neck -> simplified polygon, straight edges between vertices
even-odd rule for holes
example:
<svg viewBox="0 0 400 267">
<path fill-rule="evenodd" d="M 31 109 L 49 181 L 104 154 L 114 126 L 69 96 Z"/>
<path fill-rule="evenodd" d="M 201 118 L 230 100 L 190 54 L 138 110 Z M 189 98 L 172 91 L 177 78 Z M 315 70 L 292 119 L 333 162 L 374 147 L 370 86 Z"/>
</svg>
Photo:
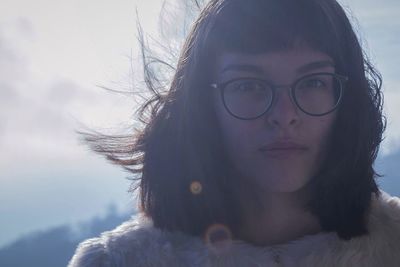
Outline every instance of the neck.
<svg viewBox="0 0 400 267">
<path fill-rule="evenodd" d="M 306 206 L 310 196 L 309 189 L 306 187 L 298 191 L 294 192 L 241 192 L 241 206 L 243 213 L 243 221 L 242 226 L 236 237 L 242 240 L 260 246 L 273 245 L 283 243 L 300 238 L 306 235 L 315 234 L 321 231 L 321 228 L 317 218 L 307 210 Z"/>
</svg>

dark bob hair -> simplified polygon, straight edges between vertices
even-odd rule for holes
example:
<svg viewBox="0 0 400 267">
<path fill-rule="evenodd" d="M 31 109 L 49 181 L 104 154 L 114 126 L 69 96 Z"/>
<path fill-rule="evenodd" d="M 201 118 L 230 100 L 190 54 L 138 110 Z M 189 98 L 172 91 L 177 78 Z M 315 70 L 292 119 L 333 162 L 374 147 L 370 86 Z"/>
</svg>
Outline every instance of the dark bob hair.
<svg viewBox="0 0 400 267">
<path fill-rule="evenodd" d="M 152 114 L 145 122 L 145 126 L 135 134 L 122 136 L 109 136 L 97 134 L 86 134 L 85 138 L 95 151 L 106 155 L 108 159 L 137 175 L 131 187 L 131 192 L 139 188 L 140 210 L 154 221 L 154 226 L 164 230 L 179 231 L 202 237 L 209 226 L 218 223 L 228 226 L 234 237 L 242 222 L 242 212 L 237 197 L 238 185 L 230 175 L 231 166 L 226 156 L 211 98 L 212 71 L 217 55 L 223 51 L 254 54 L 295 48 L 300 42 L 331 56 L 335 63 L 336 72 L 349 77 L 332 134 L 332 146 L 320 172 L 312 179 L 312 193 L 309 205 L 310 211 L 318 218 L 323 230 L 336 232 L 340 238 L 347 240 L 368 233 L 366 218 L 370 205 L 371 193 L 379 194 L 373 167 L 385 127 L 385 119 L 382 113 L 381 77 L 364 54 L 357 36 L 342 7 L 334 0 L 211 0 L 202 10 L 184 44 L 171 85 L 163 95 L 153 88 L 152 75 L 147 68 L 147 83 L 154 96 L 143 104 L 138 113 L 143 122 L 146 112 Z"/>
</svg>

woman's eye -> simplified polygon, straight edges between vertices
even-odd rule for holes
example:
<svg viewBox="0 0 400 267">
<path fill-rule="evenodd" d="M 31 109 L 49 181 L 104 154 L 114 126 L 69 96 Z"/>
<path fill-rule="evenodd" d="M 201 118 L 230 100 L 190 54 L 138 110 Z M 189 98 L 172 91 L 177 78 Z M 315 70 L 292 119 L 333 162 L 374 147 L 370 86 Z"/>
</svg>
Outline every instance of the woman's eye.
<svg viewBox="0 0 400 267">
<path fill-rule="evenodd" d="M 309 87 L 313 88 L 324 87 L 325 85 L 326 84 L 322 81 L 318 79 L 310 79 L 312 80 L 307 80 L 305 83 L 306 86 Z"/>
<path fill-rule="evenodd" d="M 237 89 L 240 91 L 259 91 L 263 89 L 263 86 L 260 84 L 256 82 L 253 82 L 249 81 L 247 82 L 243 82 L 239 84 L 238 83 Z"/>
</svg>

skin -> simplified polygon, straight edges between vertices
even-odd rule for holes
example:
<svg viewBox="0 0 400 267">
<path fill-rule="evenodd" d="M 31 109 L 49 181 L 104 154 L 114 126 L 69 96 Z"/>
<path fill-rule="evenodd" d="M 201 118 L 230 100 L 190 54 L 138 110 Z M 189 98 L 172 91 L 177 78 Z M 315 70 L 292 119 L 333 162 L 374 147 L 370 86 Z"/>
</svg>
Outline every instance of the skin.
<svg viewBox="0 0 400 267">
<path fill-rule="evenodd" d="M 242 206 L 244 211 L 242 232 L 237 233 L 237 238 L 259 245 L 270 245 L 286 242 L 310 234 L 319 233 L 321 229 L 317 219 L 304 207 L 310 194 L 308 184 L 318 170 L 326 154 L 332 126 L 336 117 L 335 112 L 319 117 L 307 115 L 298 109 L 290 97 L 288 87 L 299 78 L 305 75 L 320 72 L 327 72 L 334 73 L 333 60 L 327 55 L 305 46 L 298 46 L 290 50 L 271 52 L 255 55 L 224 52 L 217 59 L 215 73 L 215 82 L 220 83 L 242 77 L 252 77 L 268 80 L 277 85 L 289 85 L 283 89 L 278 90 L 277 97 L 270 110 L 262 116 L 253 120 L 240 120 L 230 115 L 224 107 L 218 89 L 214 94 L 216 114 L 220 125 L 228 157 L 235 167 L 237 186 L 240 190 Z M 273 144 L 277 142 L 299 144 L 303 149 L 278 149 L 273 152 L 260 152 L 260 146 Z M 253 66 L 251 68 L 233 67 L 239 65 Z M 331 62 L 331 64 L 312 64 L 316 62 Z"/>
</svg>

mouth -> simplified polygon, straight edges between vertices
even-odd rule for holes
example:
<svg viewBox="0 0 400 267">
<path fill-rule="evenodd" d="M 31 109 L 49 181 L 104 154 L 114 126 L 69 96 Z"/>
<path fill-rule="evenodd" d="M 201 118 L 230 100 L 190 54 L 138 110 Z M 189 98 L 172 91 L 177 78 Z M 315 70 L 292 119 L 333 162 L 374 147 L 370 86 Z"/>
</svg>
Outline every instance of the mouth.
<svg viewBox="0 0 400 267">
<path fill-rule="evenodd" d="M 262 146 L 259 148 L 259 152 L 263 154 L 263 155 L 267 157 L 274 158 L 282 159 L 298 155 L 305 153 L 308 149 L 308 147 L 304 145 L 293 142 L 274 142 Z"/>
</svg>

